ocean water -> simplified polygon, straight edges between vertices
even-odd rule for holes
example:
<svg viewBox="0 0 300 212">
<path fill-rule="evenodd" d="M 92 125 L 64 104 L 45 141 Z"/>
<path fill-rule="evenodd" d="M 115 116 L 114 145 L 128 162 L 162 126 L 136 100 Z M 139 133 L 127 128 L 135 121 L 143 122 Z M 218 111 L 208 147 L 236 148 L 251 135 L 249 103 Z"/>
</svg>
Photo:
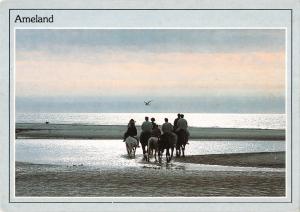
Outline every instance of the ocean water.
<svg viewBox="0 0 300 212">
<path fill-rule="evenodd" d="M 66 165 L 70 166 L 75 165 L 94 166 L 106 169 L 115 169 L 129 167 L 137 167 L 142 165 L 140 162 L 142 158 L 142 149 L 138 147 L 136 154 L 136 159 L 130 160 L 128 159 L 125 145 L 121 140 L 68 140 L 46 139 L 18 139 L 16 142 L 16 161 L 33 163 L 38 164 Z M 186 155 L 226 154 L 233 153 L 267 152 L 285 151 L 285 141 L 228 141 L 224 140 L 216 141 L 200 141 L 189 141 L 190 144 L 186 146 Z"/>
<path fill-rule="evenodd" d="M 16 123 L 43 123 L 47 121 L 51 123 L 64 124 L 80 124 L 103 125 L 126 125 L 132 117 L 136 121 L 136 125 L 141 125 L 145 116 L 154 117 L 160 126 L 164 122 L 164 118 L 168 118 L 171 124 L 178 115 L 174 113 L 141 113 L 16 113 Z M 286 121 L 286 114 L 221 114 L 206 113 L 208 114 L 200 113 L 184 113 L 186 119 L 187 119 L 189 126 L 198 127 L 209 127 L 232 128 L 248 128 L 271 129 L 285 129 Z"/>
</svg>

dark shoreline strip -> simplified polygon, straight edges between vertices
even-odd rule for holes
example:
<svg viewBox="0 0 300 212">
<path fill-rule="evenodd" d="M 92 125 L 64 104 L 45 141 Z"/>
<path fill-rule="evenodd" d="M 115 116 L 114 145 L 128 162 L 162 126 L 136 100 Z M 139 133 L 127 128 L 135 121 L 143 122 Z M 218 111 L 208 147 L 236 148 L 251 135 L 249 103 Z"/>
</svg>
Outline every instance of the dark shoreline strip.
<svg viewBox="0 0 300 212">
<path fill-rule="evenodd" d="M 122 139 L 122 136 L 126 130 L 126 126 L 120 125 L 88 125 L 70 124 L 66 124 L 22 123 L 16 123 L 16 138 L 46 139 Z M 189 130 L 191 135 L 191 139 L 229 139 L 252 140 L 285 140 L 285 130 L 277 129 L 254 129 L 232 128 L 210 128 L 190 127 Z M 138 134 L 140 133 L 140 126 L 137 126 Z"/>
<path fill-rule="evenodd" d="M 279 168 L 285 168 L 285 152 L 260 152 L 256 153 L 241 153 L 221 154 L 199 155 L 191 155 L 184 157 L 176 158 L 175 161 L 186 163 L 194 163 L 198 164 L 217 165 L 230 166 L 251 167 L 256 167 Z"/>
</svg>

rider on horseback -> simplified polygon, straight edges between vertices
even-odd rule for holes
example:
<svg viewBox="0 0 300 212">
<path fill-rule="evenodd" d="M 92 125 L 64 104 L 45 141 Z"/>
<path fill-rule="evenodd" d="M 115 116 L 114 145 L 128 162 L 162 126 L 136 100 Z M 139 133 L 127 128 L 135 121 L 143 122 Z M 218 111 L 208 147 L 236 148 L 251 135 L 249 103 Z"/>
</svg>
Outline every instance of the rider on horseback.
<svg viewBox="0 0 300 212">
<path fill-rule="evenodd" d="M 128 126 L 127 130 L 124 135 L 124 139 L 123 142 L 125 142 L 126 138 L 130 136 L 136 139 L 138 143 L 138 147 L 139 146 L 139 142 L 136 136 L 137 136 L 137 130 L 135 125 L 135 121 L 132 119 L 131 119 L 128 124 Z"/>
<path fill-rule="evenodd" d="M 179 113 L 178 112 L 177 117 L 174 121 L 174 124 L 173 129 L 175 133 L 178 127 L 178 121 L 180 118 L 181 114 Z"/>
<path fill-rule="evenodd" d="M 156 124 L 155 121 L 155 118 L 152 117 L 151 120 L 152 128 L 153 130 Z"/>
<path fill-rule="evenodd" d="M 151 132 L 152 130 L 152 124 L 149 120 L 149 117 L 145 117 L 145 121 L 142 123 L 141 128 L 142 132 Z"/>
<path fill-rule="evenodd" d="M 187 134 L 188 140 L 190 136 L 190 134 L 188 130 L 188 124 L 186 119 L 184 119 L 184 114 L 180 114 L 180 118 L 177 123 L 177 127 L 176 132 L 178 132 L 180 130 L 184 130 Z"/>
<path fill-rule="evenodd" d="M 161 132 L 157 124 L 154 124 L 153 127 L 151 135 L 152 137 L 156 137 L 159 138 L 161 134 Z"/>
<path fill-rule="evenodd" d="M 168 122 L 168 118 L 165 118 L 165 122 L 162 126 L 162 130 L 163 134 L 167 132 L 173 132 L 173 128 L 172 124 Z"/>
</svg>

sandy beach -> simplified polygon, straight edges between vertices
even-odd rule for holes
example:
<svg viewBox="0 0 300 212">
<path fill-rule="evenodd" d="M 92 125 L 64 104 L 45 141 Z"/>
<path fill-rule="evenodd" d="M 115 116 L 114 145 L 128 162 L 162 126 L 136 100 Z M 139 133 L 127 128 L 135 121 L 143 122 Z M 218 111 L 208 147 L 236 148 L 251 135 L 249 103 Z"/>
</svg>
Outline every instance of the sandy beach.
<svg viewBox="0 0 300 212">
<path fill-rule="evenodd" d="M 221 154 L 199 155 L 189 155 L 184 158 L 179 158 L 175 160 L 186 163 L 206 164 L 215 165 L 233 166 L 250 167 L 262 167 L 285 168 L 285 152 L 261 152 L 259 153 L 243 153 L 225 154 Z"/>
<path fill-rule="evenodd" d="M 121 139 L 123 135 L 126 130 L 126 126 L 118 125 L 92 125 L 70 124 L 50 124 L 40 123 L 42 124 L 34 123 L 16 123 L 16 138 L 23 138 L 40 139 L 45 138 L 68 139 Z M 231 128 L 208 128 L 190 127 L 189 130 L 191 135 L 190 139 L 230 139 L 253 140 L 285 140 L 285 130 L 271 129 L 253 129 Z M 141 132 L 140 126 L 137 126 L 138 134 Z"/>
<path fill-rule="evenodd" d="M 245 170 L 219 170 L 213 167 L 208 170 L 204 169 L 194 170 L 190 170 L 176 162 L 168 165 L 146 164 L 135 167 L 126 167 L 117 169 L 94 168 L 83 166 L 64 166 L 16 162 L 16 196 L 83 196 L 87 197 L 92 196 L 131 196 L 158 197 L 169 196 L 173 197 L 212 196 L 236 196 L 240 197 L 257 196 L 285 196 L 285 171 L 270 171 L 263 169 L 257 169 L 253 171 Z M 209 156 L 201 158 L 203 156 L 191 156 L 193 163 L 207 163 L 203 160 L 210 160 Z M 246 154 L 240 154 L 232 157 L 243 159 L 248 158 Z M 273 167 L 273 161 L 270 165 L 267 161 L 264 166 Z M 261 153 L 261 157 L 269 157 L 269 154 Z M 186 162 L 191 162 L 188 156 Z"/>
</svg>

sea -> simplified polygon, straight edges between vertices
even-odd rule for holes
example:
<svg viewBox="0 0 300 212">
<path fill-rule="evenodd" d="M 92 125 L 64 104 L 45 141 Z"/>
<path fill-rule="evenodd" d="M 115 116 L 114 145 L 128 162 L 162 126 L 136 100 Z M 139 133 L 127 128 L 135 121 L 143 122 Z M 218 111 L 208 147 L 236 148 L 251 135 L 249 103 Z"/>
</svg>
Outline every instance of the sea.
<svg viewBox="0 0 300 212">
<path fill-rule="evenodd" d="M 168 118 L 172 124 L 177 115 L 176 113 L 16 113 L 15 119 L 17 123 L 44 123 L 47 121 L 54 124 L 76 124 L 99 125 L 127 125 L 130 119 L 134 119 L 136 121 L 136 125 L 141 125 L 144 120 L 144 116 L 148 116 L 150 118 L 154 117 L 156 119 L 156 123 L 160 125 L 164 123 L 164 118 Z M 286 123 L 286 114 L 236 114 L 214 113 L 184 113 L 185 117 L 188 121 L 188 125 L 192 127 L 202 127 L 225 128 L 244 128 L 267 129 L 285 129 Z"/>
<path fill-rule="evenodd" d="M 285 196 L 285 168 L 247 167 L 225 166 L 185 163 L 174 160 L 167 164 L 164 156 L 162 164 L 155 163 L 152 157 L 150 162 L 143 161 L 142 149 L 138 147 L 135 158 L 129 158 L 126 151 L 125 145 L 121 140 L 49 139 L 16 139 L 14 145 L 14 157 L 16 162 L 15 171 L 15 186 L 16 196 L 73 197 L 107 197 L 111 196 L 160 197 L 198 197 L 233 196 L 237 197 L 278 196 Z M 47 121 L 51 123 L 62 124 L 115 125 L 126 125 L 132 117 L 139 126 L 143 121 L 145 116 L 154 117 L 159 125 L 163 124 L 164 118 L 168 118 L 172 123 L 178 114 L 171 113 L 29 113 L 16 113 L 16 123 L 43 123 Z M 198 127 L 279 129 L 285 129 L 286 114 L 217 114 L 185 113 L 189 126 Z M 237 153 L 272 152 L 284 152 L 286 148 L 286 141 L 256 140 L 228 140 L 191 140 L 186 147 L 186 155 L 228 154 Z"/>
</svg>

